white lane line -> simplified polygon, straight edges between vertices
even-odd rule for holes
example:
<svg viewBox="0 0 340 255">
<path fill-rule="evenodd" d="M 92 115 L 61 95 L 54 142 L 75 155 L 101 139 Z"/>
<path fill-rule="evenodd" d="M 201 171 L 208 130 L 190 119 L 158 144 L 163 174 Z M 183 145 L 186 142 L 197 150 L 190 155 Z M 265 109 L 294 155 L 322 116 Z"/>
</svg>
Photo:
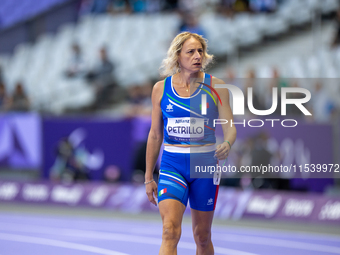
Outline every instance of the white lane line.
<svg viewBox="0 0 340 255">
<path fill-rule="evenodd" d="M 340 254 L 340 248 L 332 246 L 326 245 L 309 243 L 272 238 L 230 234 L 222 234 L 214 234 L 213 239 L 216 240 L 227 241 L 232 242 L 253 244 L 296 249 L 331 253 L 336 254 Z M 71 235 L 86 238 L 92 238 L 96 237 L 104 239 L 123 241 L 144 243 L 155 245 L 160 245 L 161 239 L 152 238 L 143 236 L 129 235 L 119 234 L 94 231 L 67 229 L 58 229 L 59 234 L 61 230 L 63 235 Z M 56 232 L 55 229 L 38 227 L 34 225 L 26 225 L 30 232 L 33 232 L 34 228 L 38 233 L 42 233 L 50 234 Z M 23 231 L 23 224 L 16 224 L 0 223 L 0 229 L 5 229 L 13 230 L 13 226 L 17 231 Z M 181 242 L 182 248 L 193 249 L 194 245 L 193 243 L 185 242 Z M 229 254 L 231 251 L 221 250 L 222 249 L 226 249 L 221 247 L 215 247 L 215 251 L 222 254 Z M 140 233 L 145 235 L 149 234 L 158 235 L 157 233 L 152 231 L 150 229 Z M 189 234 L 183 233 L 182 236 L 187 237 L 193 237 Z M 131 232 L 138 234 L 135 227 Z"/>
<path fill-rule="evenodd" d="M 156 238 L 125 234 L 110 233 L 95 231 L 82 230 L 59 228 L 54 228 L 40 227 L 33 225 L 11 224 L 1 223 L 0 229 L 4 230 L 8 230 L 21 232 L 36 233 L 53 235 L 57 235 L 86 238 L 92 239 L 111 240 L 125 242 L 147 244 L 161 246 L 161 238 Z M 214 247 L 216 254 L 229 255 L 258 255 L 254 253 L 245 252 L 237 250 L 220 247 Z M 196 246 L 194 243 L 186 242 L 180 242 L 178 245 L 179 248 L 194 250 L 196 250 Z"/>
<path fill-rule="evenodd" d="M 308 243 L 286 240 L 282 239 L 278 239 L 263 237 L 258 237 L 242 235 L 222 234 L 214 235 L 214 238 L 219 240 L 235 242 L 252 244 L 261 245 L 273 246 L 278 247 L 291 248 L 305 250 L 322 252 L 326 252 L 336 254 L 340 254 L 340 248 L 332 246 L 319 244 Z"/>
<path fill-rule="evenodd" d="M 129 254 L 109 250 L 93 246 L 86 245 L 73 243 L 69 242 L 55 240 L 51 239 L 35 237 L 20 235 L 4 233 L 0 233 L 0 239 L 3 240 L 10 241 L 27 243 L 43 245 L 58 247 L 83 251 L 90 252 L 98 254 L 107 255 L 127 255 Z"/>
<path fill-rule="evenodd" d="M 328 245 L 308 243 L 305 242 L 293 241 L 283 239 L 264 237 L 249 236 L 245 235 L 229 234 L 213 233 L 213 240 L 227 241 L 231 242 L 242 243 L 246 243 L 250 244 L 272 246 L 277 247 L 290 248 L 313 251 L 333 253 L 334 254 L 340 254 L 340 248 Z M 141 229 L 134 229 L 129 230 L 135 234 L 139 234 L 143 233 Z M 143 230 L 144 234 L 155 235 L 152 230 Z M 182 236 L 187 237 L 192 237 L 192 234 L 182 233 Z M 339 241 L 340 245 L 340 238 L 333 241 Z"/>
<path fill-rule="evenodd" d="M 285 239 L 285 235 L 288 238 L 294 235 L 294 237 L 308 239 L 324 240 L 328 241 L 331 240 L 338 241 L 340 240 L 339 235 L 340 234 L 320 233 L 316 233 L 300 231 L 285 230 L 281 229 L 277 230 L 266 229 L 262 229 L 251 227 L 243 227 L 245 226 L 234 227 L 228 226 L 228 231 L 224 228 L 219 226 L 213 226 L 214 232 L 218 234 L 223 234 L 227 232 L 233 232 L 240 233 L 245 233 L 245 232 L 251 235 L 258 236 L 258 234 L 270 236 L 274 234 L 278 234 L 284 237 Z"/>
<path fill-rule="evenodd" d="M 232 254 L 239 255 L 255 255 L 257 254 L 246 252 L 245 252 L 237 250 L 231 249 L 215 246 L 214 247 L 215 254 L 232 255 Z M 196 245 L 193 243 L 186 242 L 182 242 L 180 241 L 178 245 L 178 247 L 187 249 L 196 250 Z"/>
</svg>

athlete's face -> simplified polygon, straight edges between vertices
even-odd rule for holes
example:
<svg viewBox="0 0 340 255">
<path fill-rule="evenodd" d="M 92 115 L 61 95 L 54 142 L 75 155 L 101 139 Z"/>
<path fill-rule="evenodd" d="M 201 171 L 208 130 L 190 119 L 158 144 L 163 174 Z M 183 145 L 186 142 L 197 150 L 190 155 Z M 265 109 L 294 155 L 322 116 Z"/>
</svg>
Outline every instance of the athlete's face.
<svg viewBox="0 0 340 255">
<path fill-rule="evenodd" d="M 183 69 L 190 72 L 191 73 L 199 72 L 202 66 L 203 50 L 202 44 L 199 41 L 192 37 L 184 42 L 182 49 L 179 55 L 178 61 L 182 70 Z"/>
</svg>

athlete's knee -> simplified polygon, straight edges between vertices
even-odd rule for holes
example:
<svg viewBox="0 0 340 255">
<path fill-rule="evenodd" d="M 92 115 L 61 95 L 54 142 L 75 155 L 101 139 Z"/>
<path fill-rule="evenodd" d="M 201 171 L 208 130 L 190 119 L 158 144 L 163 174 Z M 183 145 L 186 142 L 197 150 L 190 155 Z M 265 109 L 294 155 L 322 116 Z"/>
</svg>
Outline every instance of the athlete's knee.
<svg viewBox="0 0 340 255">
<path fill-rule="evenodd" d="M 207 229 L 203 229 L 197 228 L 194 231 L 194 237 L 195 241 L 198 246 L 205 247 L 209 245 L 211 241 L 211 231 Z"/>
<path fill-rule="evenodd" d="M 172 222 L 168 222 L 163 224 L 163 232 L 162 239 L 169 242 L 178 243 L 179 240 L 181 235 L 181 229 L 180 225 L 175 224 Z"/>
</svg>

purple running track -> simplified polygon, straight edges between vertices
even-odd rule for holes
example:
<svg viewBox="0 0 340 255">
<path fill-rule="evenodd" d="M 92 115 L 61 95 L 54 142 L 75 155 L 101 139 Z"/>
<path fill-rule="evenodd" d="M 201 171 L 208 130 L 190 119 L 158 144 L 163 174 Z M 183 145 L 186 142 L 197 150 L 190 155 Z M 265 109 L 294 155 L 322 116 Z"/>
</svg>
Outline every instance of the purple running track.
<svg viewBox="0 0 340 255">
<path fill-rule="evenodd" d="M 38 255 L 42 254 L 57 255 L 83 255 L 90 254 L 117 255 L 144 255 L 157 254 L 161 243 L 161 235 L 162 227 L 161 222 L 143 220 L 112 219 L 59 216 L 41 216 L 20 214 L 0 213 L 0 255 Z M 229 255 L 274 255 L 286 254 L 293 255 L 317 255 L 340 254 L 340 237 L 337 236 L 284 231 L 265 230 L 250 228 L 240 228 L 224 226 L 214 226 L 212 236 L 216 254 Z M 182 236 L 178 248 L 178 254 L 195 254 L 195 246 L 190 225 L 183 224 Z"/>
</svg>

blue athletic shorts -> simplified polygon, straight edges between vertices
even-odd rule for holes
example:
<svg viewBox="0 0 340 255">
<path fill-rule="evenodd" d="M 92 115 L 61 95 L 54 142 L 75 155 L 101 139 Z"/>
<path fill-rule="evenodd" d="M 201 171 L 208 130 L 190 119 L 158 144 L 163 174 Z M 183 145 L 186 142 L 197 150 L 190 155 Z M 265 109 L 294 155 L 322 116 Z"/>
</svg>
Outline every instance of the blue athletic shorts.
<svg viewBox="0 0 340 255">
<path fill-rule="evenodd" d="M 174 199 L 179 201 L 186 206 L 189 199 L 190 207 L 193 209 L 201 211 L 213 211 L 215 208 L 218 192 L 218 185 L 214 185 L 213 178 L 190 178 L 190 165 L 197 164 L 201 165 L 204 164 L 208 166 L 212 165 L 216 166 L 217 160 L 213 157 L 215 152 L 215 151 L 204 153 L 176 153 L 165 151 L 163 153 L 160 169 L 160 172 L 158 186 L 158 202 L 167 199 Z"/>
</svg>

